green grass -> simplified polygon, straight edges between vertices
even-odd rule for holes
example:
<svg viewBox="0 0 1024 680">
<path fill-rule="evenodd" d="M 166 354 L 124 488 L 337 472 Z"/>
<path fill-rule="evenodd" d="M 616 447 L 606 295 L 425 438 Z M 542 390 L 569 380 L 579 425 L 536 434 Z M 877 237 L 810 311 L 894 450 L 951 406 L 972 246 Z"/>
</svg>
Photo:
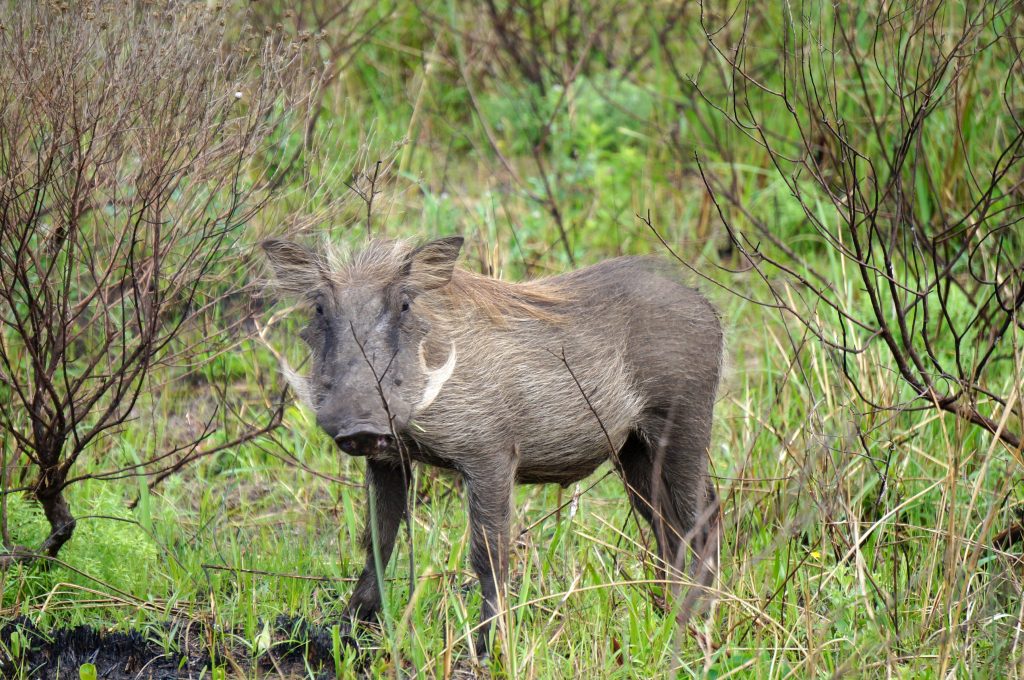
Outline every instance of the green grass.
<svg viewBox="0 0 1024 680">
<path fill-rule="evenodd" d="M 651 559 L 618 480 L 604 468 L 577 488 L 525 487 L 517 491 L 514 535 L 527 528 L 512 549 L 509 608 L 489 671 L 496 677 L 1018 677 L 1024 668 L 1019 545 L 1005 552 L 991 548 L 992 536 L 1015 521 L 1023 500 L 1020 459 L 948 412 L 867 410 L 844 378 L 839 358 L 787 317 L 702 282 L 720 309 L 728 332 L 729 369 L 717 408 L 711 461 L 723 502 L 725 534 L 717 604 L 709 617 L 684 630 L 656 610 Z M 763 151 L 702 104 L 675 108 L 693 92 L 678 93 L 660 50 L 627 79 L 591 63 L 566 96 L 469 63 L 478 116 L 457 64 L 472 57 L 457 30 L 434 31 L 414 10 L 403 7 L 387 21 L 328 92 L 312 167 L 321 189 L 305 194 L 299 185 L 256 218 L 249 242 L 280 229 L 295 212 L 324 216 L 310 231 L 357 244 L 365 232 L 360 201 L 334 204 L 354 166 L 393 156 L 395 163 L 375 217 L 375 229 L 390 236 L 466 235 L 465 266 L 511 279 L 557 271 L 626 253 L 657 252 L 661 246 L 636 216 L 647 214 L 675 251 L 711 279 L 759 299 L 768 299 L 762 282 L 718 254 L 728 241 L 694 164 L 695 152 L 711 170 L 730 175 L 752 214 L 775 225 L 777 236 L 826 275 L 847 309 L 869 309 L 853 270 L 826 248 Z M 264 623 L 284 614 L 333 625 L 363 561 L 359 543 L 365 505 L 361 462 L 341 455 L 302 408 L 290 407 L 279 430 L 252 443 L 207 457 L 146 493 L 139 479 L 78 482 L 68 493 L 79 527 L 53 567 L 19 567 L 0 573 L 0 613 L 27 616 L 41 627 L 82 624 L 150 630 L 159 637 L 163 621 L 192 622 L 237 654 L 260 649 Z M 388 571 L 383 635 L 369 638 L 368 674 L 445 677 L 467 660 L 480 600 L 467 559 L 465 506 L 458 479 L 419 467 L 410 547 L 403 531 Z M 96 472 L 139 461 L 202 414 L 214 384 L 227 387 L 241 405 L 279 381 L 271 353 L 249 338 L 233 354 L 209 361 L 190 384 L 168 375 L 125 432 L 98 443 L 76 472 Z M 971 99 L 974 114 L 959 122 L 951 110 L 929 120 L 926 137 L 946 140 L 959 125 L 975 156 L 966 160 L 949 144 L 930 144 L 924 159 L 953 180 L 934 190 L 915 174 L 922 220 L 930 220 L 937 200 L 954 213 L 970 201 L 959 167 L 991 167 L 1007 114 L 993 95 Z M 894 377 L 890 355 L 877 342 L 848 361 L 877 403 L 905 403 L 913 392 Z M 36 545 L 47 533 L 41 511 L 23 495 L 8 497 L 9 528 L 17 543 Z M 1021 329 L 1013 326 L 993 385 L 1006 395 L 1022 374 Z M 988 55 L 976 61 L 972 87 L 998 91 L 1006 64 Z M 775 101 L 755 96 L 765 127 L 789 134 L 796 123 Z M 483 21 L 467 3 L 427 3 L 443 17 Z M 765 28 L 754 59 L 771 60 L 781 38 Z M 570 246 L 566 251 L 544 197 L 548 191 L 561 213 Z M 675 56 L 698 70 L 698 39 L 690 37 Z M 808 183 L 822 223 L 836 220 L 836 210 Z M 862 102 L 853 94 L 842 103 L 854 129 Z M 960 320 L 973 313 L 968 299 L 956 298 L 951 311 Z M 414 554 L 416 593 L 409 603 L 408 550 Z M 551 124 L 536 163 L 533 151 L 547 119 Z M 874 72 L 870 83 L 882 101 L 884 73 Z M 854 74 L 842 63 L 836 78 L 852 87 Z M 429 73 L 419 54 L 440 54 Z M 339 672 L 352 673 L 357 661 L 344 656 Z M 284 348 L 288 325 L 271 338 Z M 675 128 L 678 148 L 665 136 Z"/>
</svg>

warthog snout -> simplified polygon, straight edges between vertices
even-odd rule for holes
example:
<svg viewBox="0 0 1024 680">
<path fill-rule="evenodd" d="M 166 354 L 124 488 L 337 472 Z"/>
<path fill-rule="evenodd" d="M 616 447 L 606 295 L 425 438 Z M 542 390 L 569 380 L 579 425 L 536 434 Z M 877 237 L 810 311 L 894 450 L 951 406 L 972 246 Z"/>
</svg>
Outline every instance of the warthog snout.
<svg viewBox="0 0 1024 680">
<path fill-rule="evenodd" d="M 373 426 L 365 425 L 357 425 L 337 434 L 334 439 L 340 449 L 347 454 L 357 456 L 366 456 L 385 452 L 393 448 L 395 442 L 391 434 Z"/>
</svg>

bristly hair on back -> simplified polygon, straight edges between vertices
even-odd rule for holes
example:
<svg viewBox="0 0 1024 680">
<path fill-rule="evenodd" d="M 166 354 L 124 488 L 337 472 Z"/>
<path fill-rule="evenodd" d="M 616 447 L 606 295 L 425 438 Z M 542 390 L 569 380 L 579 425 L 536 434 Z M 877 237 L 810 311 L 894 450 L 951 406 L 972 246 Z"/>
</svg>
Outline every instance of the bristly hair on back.
<svg viewBox="0 0 1024 680">
<path fill-rule="evenodd" d="M 517 283 L 511 283 L 478 274 L 456 267 L 449 284 L 432 292 L 425 299 L 433 306 L 444 306 L 464 314 L 478 314 L 495 323 L 504 323 L 531 319 L 557 322 L 562 317 L 556 307 L 569 299 L 566 291 L 546 279 Z M 372 239 L 361 248 L 353 249 L 325 244 L 323 261 L 327 279 L 338 287 L 365 284 L 383 285 L 399 280 L 406 268 L 409 255 L 415 250 L 415 243 L 407 239 L 394 240 Z"/>
<path fill-rule="evenodd" d="M 397 279 L 408 255 L 414 248 L 414 242 L 408 239 L 375 239 L 368 240 L 362 247 L 357 248 L 325 242 L 322 247 L 330 281 L 340 286 L 357 285 L 361 283 L 372 284 L 386 283 Z"/>
<path fill-rule="evenodd" d="M 497 323 L 504 323 L 512 321 L 539 320 L 558 323 L 563 317 L 558 305 L 570 299 L 568 291 L 546 279 L 515 283 L 507 282 L 456 268 L 451 282 L 445 291 L 454 307 L 463 311 L 473 308 L 491 321 Z"/>
</svg>

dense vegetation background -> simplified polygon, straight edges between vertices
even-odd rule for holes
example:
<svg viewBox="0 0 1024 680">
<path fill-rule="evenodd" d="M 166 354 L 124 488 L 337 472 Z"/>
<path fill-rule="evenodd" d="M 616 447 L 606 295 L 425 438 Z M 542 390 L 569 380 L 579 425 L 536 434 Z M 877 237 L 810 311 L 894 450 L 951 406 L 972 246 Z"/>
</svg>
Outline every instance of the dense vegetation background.
<svg viewBox="0 0 1024 680">
<path fill-rule="evenodd" d="M 0 15 L 0 240 L 0 620 L 23 616 L 41 629 L 78 624 L 140 630 L 174 655 L 193 643 L 212 655 L 211 667 L 242 673 L 283 639 L 268 628 L 282 614 L 331 630 L 361 565 L 362 463 L 343 456 L 284 391 L 275 353 L 301 359 L 292 316 L 263 295 L 258 240 L 272 234 L 357 244 L 368 236 L 466 235 L 465 267 L 513 280 L 558 272 L 620 254 L 657 252 L 676 259 L 722 310 L 730 359 L 709 456 L 721 498 L 725 533 L 717 605 L 709 617 L 684 629 L 658 610 L 663 590 L 652 578 L 650 537 L 632 520 L 621 484 L 607 468 L 576 488 L 522 487 L 517 496 L 510 607 L 489 672 L 501 677 L 803 676 L 1018 677 L 1024 670 L 1022 418 L 1024 266 L 1024 70 L 1019 2 L 798 3 L 688 2 L 263 0 L 256 2 L 6 2 Z M 332 671 L 445 677 L 466 665 L 479 596 L 466 563 L 466 519 L 457 479 L 418 469 L 411 544 L 402 540 L 390 569 L 382 635 L 369 637 L 362 656 L 339 649 Z M 0 648 L 3 672 L 27 674 L 17 636 Z M 408 605 L 410 549 L 417 588 Z"/>
</svg>

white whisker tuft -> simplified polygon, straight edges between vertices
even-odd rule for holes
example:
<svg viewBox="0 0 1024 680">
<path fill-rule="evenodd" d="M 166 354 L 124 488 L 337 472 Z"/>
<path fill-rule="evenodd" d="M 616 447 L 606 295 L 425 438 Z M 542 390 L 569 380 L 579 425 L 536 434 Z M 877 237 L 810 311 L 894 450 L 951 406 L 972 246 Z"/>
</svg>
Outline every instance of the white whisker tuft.
<svg viewBox="0 0 1024 680">
<path fill-rule="evenodd" d="M 315 409 L 314 405 L 313 392 L 308 379 L 300 375 L 290 367 L 287 361 L 281 358 L 280 363 L 282 373 L 298 401 L 311 409 Z"/>
</svg>

